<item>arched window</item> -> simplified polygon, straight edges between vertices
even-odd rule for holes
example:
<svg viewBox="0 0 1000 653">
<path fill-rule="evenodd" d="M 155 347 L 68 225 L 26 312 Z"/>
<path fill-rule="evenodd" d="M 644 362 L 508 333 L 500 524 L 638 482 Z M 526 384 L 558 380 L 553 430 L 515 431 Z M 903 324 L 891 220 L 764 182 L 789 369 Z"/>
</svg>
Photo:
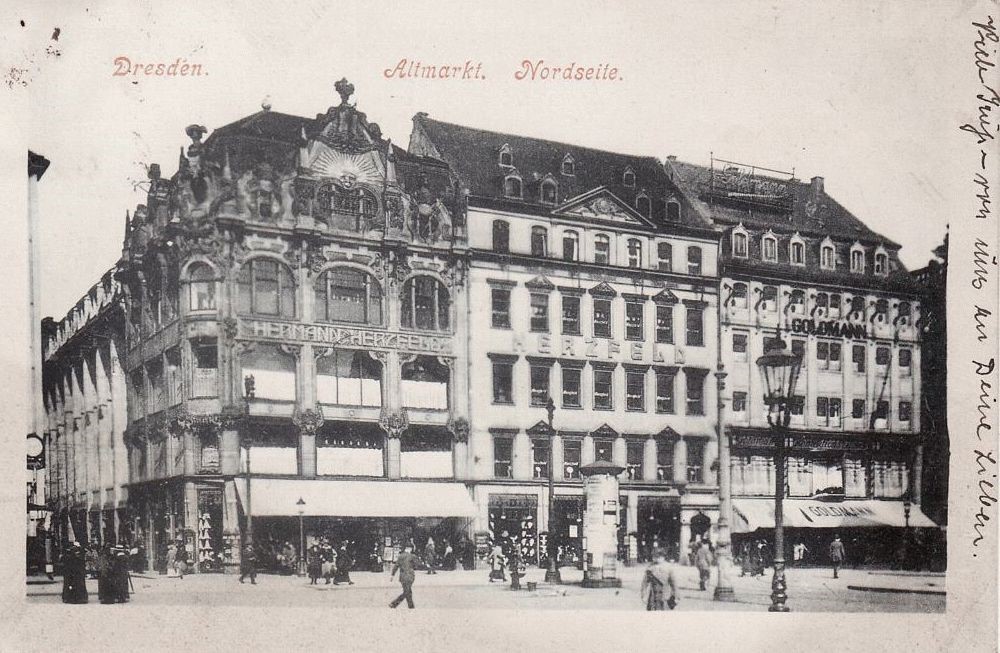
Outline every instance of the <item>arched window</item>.
<svg viewBox="0 0 1000 653">
<path fill-rule="evenodd" d="M 339 321 L 375 325 L 383 324 L 383 302 L 381 288 L 371 275 L 363 271 L 345 267 L 338 267 L 326 271 L 317 278 L 315 285 L 315 311 L 317 321 Z"/>
<path fill-rule="evenodd" d="M 821 316 L 825 316 L 827 314 L 829 307 L 829 295 L 823 291 L 816 294 L 815 303 L 815 308 L 817 309 L 817 313 Z"/>
<path fill-rule="evenodd" d="M 505 178 L 504 187 L 504 195 L 507 197 L 520 199 L 522 196 L 522 183 L 520 178 L 515 176 L 509 176 Z"/>
<path fill-rule="evenodd" d="M 761 300 L 759 310 L 763 312 L 773 312 L 777 310 L 778 287 L 769 285 L 762 288 Z"/>
<path fill-rule="evenodd" d="M 444 331 L 449 328 L 450 320 L 450 297 L 448 291 L 442 283 L 433 277 L 427 276 L 417 276 L 407 280 L 403 287 L 402 308 L 402 323 L 405 327 L 423 330 Z"/>
<path fill-rule="evenodd" d="M 666 206 L 667 212 L 667 220 L 673 222 L 680 222 L 680 203 L 675 200 L 668 201 Z"/>
<path fill-rule="evenodd" d="M 820 262 L 821 268 L 831 270 L 835 269 L 836 265 L 835 249 L 832 244 L 824 243 L 821 247 L 821 253 Z"/>
<path fill-rule="evenodd" d="M 851 316 L 863 318 L 865 313 L 865 297 L 858 295 L 856 295 L 851 298 L 850 307 Z"/>
<path fill-rule="evenodd" d="M 576 231 L 566 231 L 563 235 L 563 260 L 568 261 L 575 261 L 579 260 L 579 237 Z"/>
<path fill-rule="evenodd" d="M 537 257 L 547 257 L 547 230 L 545 227 L 537 226 L 533 226 L 531 232 L 531 255 Z"/>
<path fill-rule="evenodd" d="M 629 239 L 627 243 L 628 263 L 628 267 L 633 268 L 642 268 L 642 242 L 638 239 Z"/>
<path fill-rule="evenodd" d="M 884 299 L 878 299 L 876 302 L 875 309 L 875 313 L 886 318 L 888 317 L 888 309 L 889 307 L 888 300 Z"/>
<path fill-rule="evenodd" d="M 636 208 L 639 213 L 644 216 L 649 217 L 651 213 L 651 202 L 649 197 L 643 194 L 638 196 L 636 199 Z"/>
<path fill-rule="evenodd" d="M 731 303 L 733 307 L 742 309 L 748 307 L 748 287 L 746 283 L 738 282 L 733 284 L 733 291 Z"/>
<path fill-rule="evenodd" d="M 672 271 L 672 245 L 666 242 L 662 242 L 657 245 L 658 263 L 658 269 L 662 271 Z"/>
<path fill-rule="evenodd" d="M 702 252 L 700 247 L 693 246 L 689 246 L 687 251 L 688 265 L 688 274 L 693 275 L 702 275 Z"/>
<path fill-rule="evenodd" d="M 513 162 L 512 153 L 508 145 L 504 145 L 500 150 L 499 163 L 502 166 L 513 167 Z"/>
<path fill-rule="evenodd" d="M 623 185 L 627 187 L 635 187 L 635 175 L 631 168 L 626 168 L 623 174 Z"/>
<path fill-rule="evenodd" d="M 795 314 L 803 314 L 805 311 L 805 293 L 801 290 L 794 290 L 790 292 L 789 305 L 789 312 Z"/>
<path fill-rule="evenodd" d="M 295 318 L 295 283 L 291 272 L 285 265 L 265 258 L 255 258 L 247 262 L 241 267 L 237 277 L 237 311 L 242 314 L 253 314 L 277 316 L 288 318 Z"/>
<path fill-rule="evenodd" d="M 888 273 L 888 256 L 884 253 L 880 252 L 875 254 L 874 261 L 874 274 L 884 275 Z"/>
<path fill-rule="evenodd" d="M 595 263 L 601 265 L 606 265 L 610 264 L 610 241 L 609 236 L 602 234 L 595 235 L 594 246 L 594 251 Z"/>
<path fill-rule="evenodd" d="M 564 158 L 561 169 L 561 173 L 564 175 L 571 176 L 575 174 L 575 164 L 574 160 L 571 155 L 567 154 Z"/>
<path fill-rule="evenodd" d="M 509 253 L 509 227 L 508 223 L 502 220 L 494 220 L 492 224 L 492 247 L 495 252 L 502 253 Z"/>
<path fill-rule="evenodd" d="M 548 180 L 544 180 L 540 186 L 540 198 L 541 202 L 549 204 L 555 204 L 557 201 L 557 188 L 555 182 Z"/>
<path fill-rule="evenodd" d="M 765 234 L 762 238 L 762 259 L 766 262 L 777 262 L 777 238 L 771 234 Z"/>
<path fill-rule="evenodd" d="M 748 258 L 748 235 L 742 231 L 734 231 L 732 238 L 732 246 L 733 256 L 737 258 Z"/>
<path fill-rule="evenodd" d="M 189 310 L 193 311 L 210 310 L 216 310 L 215 291 L 216 284 L 214 272 L 210 266 L 202 263 L 191 265 L 189 272 L 189 283 L 190 297 Z"/>
</svg>

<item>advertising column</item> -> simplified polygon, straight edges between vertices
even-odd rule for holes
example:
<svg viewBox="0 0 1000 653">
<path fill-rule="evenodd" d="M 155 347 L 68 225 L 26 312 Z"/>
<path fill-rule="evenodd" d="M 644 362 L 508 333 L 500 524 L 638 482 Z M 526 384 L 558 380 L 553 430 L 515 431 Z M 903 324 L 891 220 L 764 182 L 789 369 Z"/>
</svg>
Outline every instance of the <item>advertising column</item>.
<svg viewBox="0 0 1000 653">
<path fill-rule="evenodd" d="M 580 467 L 580 472 L 584 479 L 584 489 L 586 505 L 583 522 L 584 576 L 582 587 L 621 587 L 621 581 L 617 576 L 617 536 L 619 517 L 619 488 L 618 475 L 624 471 L 623 467 L 604 461 L 597 461 Z"/>
</svg>

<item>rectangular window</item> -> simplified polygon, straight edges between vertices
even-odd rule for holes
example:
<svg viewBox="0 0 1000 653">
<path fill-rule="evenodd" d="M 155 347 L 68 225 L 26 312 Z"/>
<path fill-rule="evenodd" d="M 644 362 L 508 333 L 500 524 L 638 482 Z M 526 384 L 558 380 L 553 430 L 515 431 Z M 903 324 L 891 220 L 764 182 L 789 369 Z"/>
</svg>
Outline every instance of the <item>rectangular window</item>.
<svg viewBox="0 0 1000 653">
<path fill-rule="evenodd" d="M 801 424 L 804 422 L 804 415 L 805 397 L 800 395 L 795 395 L 789 403 L 789 411 L 792 423 Z"/>
<path fill-rule="evenodd" d="M 532 439 L 532 446 L 533 470 L 533 478 L 540 479 L 547 479 L 549 475 L 550 455 L 550 442 L 546 439 Z"/>
<path fill-rule="evenodd" d="M 595 456 L 595 460 L 599 460 L 609 462 L 613 462 L 613 440 L 603 440 L 599 439 L 594 441 Z"/>
<path fill-rule="evenodd" d="M 688 440 L 687 453 L 687 482 L 695 484 L 700 484 L 704 482 L 703 473 L 703 462 L 704 458 L 705 442 L 700 440 Z"/>
<path fill-rule="evenodd" d="M 626 409 L 630 411 L 645 411 L 645 373 L 637 371 L 628 371 L 626 374 Z"/>
<path fill-rule="evenodd" d="M 625 303 L 626 311 L 626 339 L 629 340 L 639 341 L 643 340 L 643 320 L 644 316 L 643 303 L 639 302 L 629 301 Z"/>
<path fill-rule="evenodd" d="M 732 412 L 735 414 L 745 414 L 747 411 L 747 393 L 744 391 L 734 391 L 732 398 Z"/>
<path fill-rule="evenodd" d="M 907 376 L 912 375 L 912 350 L 908 348 L 902 348 L 898 350 L 898 362 L 900 375 Z"/>
<path fill-rule="evenodd" d="M 533 257 L 538 257 L 543 258 L 547 256 L 547 230 L 543 227 L 533 227 L 531 234 L 531 252 Z"/>
<path fill-rule="evenodd" d="M 563 295 L 561 299 L 562 307 L 562 333 L 565 335 L 580 335 L 580 298 L 576 296 Z"/>
<path fill-rule="evenodd" d="M 581 370 L 577 368 L 562 367 L 562 407 L 577 408 L 581 407 Z"/>
<path fill-rule="evenodd" d="M 775 312 L 777 309 L 778 288 L 774 286 L 764 286 L 762 292 L 759 310 L 763 312 Z"/>
<path fill-rule="evenodd" d="M 669 344 L 673 343 L 673 305 L 656 305 L 656 342 Z"/>
<path fill-rule="evenodd" d="M 613 369 L 602 369 L 596 368 L 593 373 L 594 393 L 594 409 L 609 410 L 613 408 Z"/>
<path fill-rule="evenodd" d="M 508 437 L 494 437 L 494 476 L 497 478 L 512 478 L 512 439 Z"/>
<path fill-rule="evenodd" d="M 863 419 L 865 414 L 866 403 L 866 399 L 853 399 L 852 404 L 852 419 Z"/>
<path fill-rule="evenodd" d="M 911 402 L 907 401 L 900 401 L 898 408 L 899 412 L 898 413 L 899 421 L 904 422 L 911 422 L 912 406 Z"/>
<path fill-rule="evenodd" d="M 747 361 L 748 333 L 734 333 L 732 337 L 732 348 L 734 355 L 734 359 L 738 361 Z"/>
<path fill-rule="evenodd" d="M 699 247 L 692 246 L 688 248 L 688 275 L 701 275 L 702 271 L 702 253 Z"/>
<path fill-rule="evenodd" d="M 626 472 L 628 480 L 642 480 L 642 467 L 644 455 L 644 443 L 639 440 L 626 440 Z"/>
<path fill-rule="evenodd" d="M 582 442 L 579 440 L 568 440 L 563 441 L 563 479 L 573 479 L 580 478 L 580 469 L 582 454 Z"/>
<path fill-rule="evenodd" d="M 864 373 L 866 369 L 866 345 L 852 345 L 852 360 L 853 368 L 855 373 Z"/>
<path fill-rule="evenodd" d="M 816 356 L 819 369 L 833 371 L 840 371 L 841 367 L 842 344 L 834 342 L 819 341 L 817 344 L 817 352 Z"/>
<path fill-rule="evenodd" d="M 817 397 L 817 415 L 819 426 L 838 427 L 841 425 L 842 405 L 842 400 L 839 398 Z"/>
<path fill-rule="evenodd" d="M 510 291 L 506 289 L 493 288 L 491 292 L 492 320 L 492 326 L 495 328 L 510 328 Z"/>
<path fill-rule="evenodd" d="M 685 375 L 686 381 L 686 415 L 704 415 L 704 384 L 705 374 L 697 373 L 693 370 L 688 370 Z"/>
<path fill-rule="evenodd" d="M 675 413 L 674 388 L 675 378 L 675 374 L 671 372 L 661 371 L 657 371 L 656 376 L 656 412 L 659 413 L 671 414 Z"/>
<path fill-rule="evenodd" d="M 841 295 L 837 294 L 831 294 L 829 300 L 829 304 L 828 315 L 831 317 L 839 317 L 841 312 Z"/>
<path fill-rule="evenodd" d="M 530 380 L 531 406 L 546 406 L 550 394 L 549 384 L 550 378 L 550 368 L 545 365 L 532 365 L 530 368 Z"/>
<path fill-rule="evenodd" d="M 493 361 L 493 402 L 499 404 L 513 404 L 512 381 L 512 363 Z"/>
<path fill-rule="evenodd" d="M 672 271 L 672 245 L 669 243 L 662 242 L 657 245 L 658 261 L 658 269 L 661 271 Z"/>
<path fill-rule="evenodd" d="M 889 415 L 889 402 L 886 400 L 877 400 L 876 405 L 875 416 L 876 420 L 887 420 Z"/>
<path fill-rule="evenodd" d="M 599 265 L 608 265 L 610 261 L 610 241 L 608 236 L 603 235 L 599 235 L 595 238 L 594 245 L 594 251 L 595 263 Z"/>
<path fill-rule="evenodd" d="M 703 309 L 688 306 L 686 313 L 686 344 L 689 346 L 704 346 L 703 320 Z"/>
<path fill-rule="evenodd" d="M 673 443 L 659 439 L 656 443 L 657 447 L 657 480 L 662 481 L 673 481 Z"/>
<path fill-rule="evenodd" d="M 611 301 L 607 299 L 593 299 L 594 320 L 593 327 L 594 337 L 607 338 L 611 338 L 612 334 L 611 325 Z"/>
<path fill-rule="evenodd" d="M 890 348 L 886 347 L 877 347 L 876 352 L 876 364 L 883 367 L 888 366 L 891 360 L 891 352 Z"/>
<path fill-rule="evenodd" d="M 549 299 L 548 294 L 536 293 L 531 293 L 530 300 L 531 311 L 530 328 L 531 332 L 548 332 L 549 328 L 548 315 L 548 305 Z"/>
</svg>

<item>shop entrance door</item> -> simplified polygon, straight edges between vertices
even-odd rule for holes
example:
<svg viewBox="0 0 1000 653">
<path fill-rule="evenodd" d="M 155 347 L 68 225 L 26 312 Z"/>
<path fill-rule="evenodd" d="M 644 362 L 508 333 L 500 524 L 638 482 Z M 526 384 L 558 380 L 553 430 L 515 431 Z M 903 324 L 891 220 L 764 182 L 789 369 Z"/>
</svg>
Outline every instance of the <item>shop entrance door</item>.
<svg viewBox="0 0 1000 653">
<path fill-rule="evenodd" d="M 538 564 L 537 533 L 537 495 L 490 494 L 489 499 L 489 531 L 491 543 L 500 544 L 506 549 L 516 546 L 519 551 L 522 563 Z"/>
<path fill-rule="evenodd" d="M 643 497 L 638 498 L 637 521 L 640 558 L 643 562 L 649 560 L 654 548 L 660 548 L 665 549 L 670 557 L 675 560 L 679 553 L 680 523 L 680 508 L 678 499 L 667 497 Z"/>
<path fill-rule="evenodd" d="M 578 566 L 582 561 L 582 541 L 584 502 L 583 496 L 561 496 L 557 495 L 554 502 L 553 527 L 559 557 L 557 559 L 560 565 L 569 565 Z"/>
</svg>

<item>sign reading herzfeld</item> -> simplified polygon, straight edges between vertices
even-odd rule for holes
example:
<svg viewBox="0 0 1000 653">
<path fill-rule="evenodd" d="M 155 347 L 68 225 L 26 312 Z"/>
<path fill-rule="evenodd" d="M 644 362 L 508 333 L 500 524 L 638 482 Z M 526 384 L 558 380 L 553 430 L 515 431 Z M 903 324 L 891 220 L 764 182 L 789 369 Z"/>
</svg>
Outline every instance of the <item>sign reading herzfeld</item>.
<svg viewBox="0 0 1000 653">
<path fill-rule="evenodd" d="M 315 343 L 336 347 L 354 347 L 368 349 L 389 349 L 413 352 L 447 355 L 453 350 L 451 338 L 414 333 L 394 332 L 320 324 L 309 324 L 263 321 L 240 321 L 240 336 L 245 337 L 260 338 L 287 341 Z"/>
</svg>

